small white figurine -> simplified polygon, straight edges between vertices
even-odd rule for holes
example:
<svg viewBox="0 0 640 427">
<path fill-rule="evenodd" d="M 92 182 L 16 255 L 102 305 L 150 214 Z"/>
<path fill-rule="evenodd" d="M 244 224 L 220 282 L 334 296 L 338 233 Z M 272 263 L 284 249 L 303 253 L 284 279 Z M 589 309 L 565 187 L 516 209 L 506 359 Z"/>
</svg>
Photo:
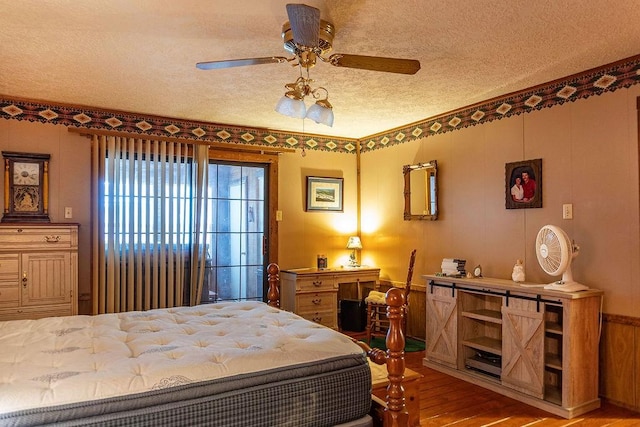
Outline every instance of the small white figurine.
<svg viewBox="0 0 640 427">
<path fill-rule="evenodd" d="M 512 280 L 515 282 L 524 282 L 525 280 L 525 274 L 523 262 L 522 260 L 518 259 L 515 264 L 513 268 L 512 276 Z"/>
</svg>

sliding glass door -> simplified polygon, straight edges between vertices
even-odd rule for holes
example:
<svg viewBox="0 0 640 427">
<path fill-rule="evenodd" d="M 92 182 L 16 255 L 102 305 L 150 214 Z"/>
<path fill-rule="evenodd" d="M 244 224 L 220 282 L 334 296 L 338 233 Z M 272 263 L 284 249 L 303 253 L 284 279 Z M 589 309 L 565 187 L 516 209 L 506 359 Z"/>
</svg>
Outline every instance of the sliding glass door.
<svg viewBox="0 0 640 427">
<path fill-rule="evenodd" d="M 264 274 L 267 258 L 265 241 L 266 235 L 268 204 L 264 196 L 268 194 L 267 165 L 256 164 L 209 162 L 208 207 L 207 241 L 208 247 L 207 266 L 202 298 L 202 302 L 212 302 L 234 300 L 261 300 L 265 297 Z"/>
</svg>

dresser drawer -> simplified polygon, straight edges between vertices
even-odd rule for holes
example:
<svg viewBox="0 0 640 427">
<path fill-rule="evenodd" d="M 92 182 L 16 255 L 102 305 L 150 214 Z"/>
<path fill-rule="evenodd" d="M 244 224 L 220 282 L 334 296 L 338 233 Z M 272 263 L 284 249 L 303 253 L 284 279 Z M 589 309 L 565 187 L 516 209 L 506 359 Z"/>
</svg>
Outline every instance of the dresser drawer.
<svg viewBox="0 0 640 427">
<path fill-rule="evenodd" d="M 35 319 L 47 317 L 69 316 L 73 314 L 70 305 L 64 306 L 54 306 L 48 307 L 8 309 L 0 309 L 0 321 L 10 320 L 31 319 Z"/>
<path fill-rule="evenodd" d="M 335 311 L 337 307 L 337 296 L 335 292 L 318 292 L 314 293 L 300 294 L 296 296 L 297 304 L 297 313 L 303 313 L 319 311 Z"/>
<path fill-rule="evenodd" d="M 75 232 L 72 240 L 71 228 L 61 227 L 23 227 L 15 226 L 10 228 L 6 227 L 0 227 L 0 245 L 10 247 L 14 250 L 36 248 L 40 250 L 45 248 L 60 249 L 67 249 L 77 245 L 77 236 Z"/>
<path fill-rule="evenodd" d="M 298 278 L 296 285 L 296 290 L 300 292 L 327 291 L 337 289 L 334 278 L 330 276 L 324 276 L 319 275 L 315 276 L 306 276 L 302 278 Z"/>
<path fill-rule="evenodd" d="M 7 279 L 14 279 L 18 278 L 19 274 L 19 254 L 0 254 L 0 280 Z"/>
<path fill-rule="evenodd" d="M 334 310 L 328 311 L 318 311 L 314 312 L 299 313 L 297 314 L 306 319 L 330 328 L 337 329 L 337 316 Z"/>
<path fill-rule="evenodd" d="M 3 283 L 0 282 L 0 307 L 17 307 L 19 304 L 20 288 L 17 284 L 9 286 L 3 286 Z"/>
</svg>

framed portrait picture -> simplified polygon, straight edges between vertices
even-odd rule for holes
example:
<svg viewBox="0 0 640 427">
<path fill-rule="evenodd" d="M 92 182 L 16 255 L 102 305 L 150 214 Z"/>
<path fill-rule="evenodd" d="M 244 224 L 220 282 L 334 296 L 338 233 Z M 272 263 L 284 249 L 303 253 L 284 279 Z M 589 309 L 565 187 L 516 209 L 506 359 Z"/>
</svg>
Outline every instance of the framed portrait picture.
<svg viewBox="0 0 640 427">
<path fill-rule="evenodd" d="M 505 189 L 506 209 L 531 208 L 542 208 L 542 159 L 533 159 L 524 161 L 509 163 L 505 164 Z"/>
<path fill-rule="evenodd" d="M 307 176 L 306 211 L 343 211 L 343 178 L 334 178 Z"/>
</svg>

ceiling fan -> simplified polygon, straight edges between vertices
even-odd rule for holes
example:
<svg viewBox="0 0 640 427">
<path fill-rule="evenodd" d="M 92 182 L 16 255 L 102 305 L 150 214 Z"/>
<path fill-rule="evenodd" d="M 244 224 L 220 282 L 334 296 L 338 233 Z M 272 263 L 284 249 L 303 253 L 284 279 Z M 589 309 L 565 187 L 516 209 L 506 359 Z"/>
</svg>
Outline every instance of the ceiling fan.
<svg viewBox="0 0 640 427">
<path fill-rule="evenodd" d="M 323 87 L 312 88 L 312 81 L 309 77 L 309 69 L 315 65 L 318 59 L 333 66 L 405 74 L 415 74 L 420 68 L 420 63 L 416 60 L 348 54 L 333 54 L 327 57 L 324 56 L 332 47 L 335 30 L 333 24 L 321 19 L 319 9 L 302 4 L 287 4 L 286 8 L 289 21 L 283 25 L 282 34 L 285 49 L 295 56 L 289 58 L 280 56 L 200 62 L 196 64 L 197 68 L 205 70 L 264 64 L 288 62 L 300 67 L 301 75 L 296 81 L 285 85 L 287 91 L 277 104 L 275 110 L 280 113 L 291 117 L 303 119 L 307 118 L 332 127 L 334 118 L 331 104 L 328 100 L 328 91 Z M 305 96 L 312 96 L 316 101 L 308 110 L 304 103 Z M 302 69 L 306 70 L 307 76 L 302 76 Z"/>
<path fill-rule="evenodd" d="M 320 18 L 320 10 L 316 8 L 302 4 L 286 4 L 289 21 L 283 25 L 282 34 L 285 49 L 295 55 L 290 58 L 280 56 L 200 62 L 196 64 L 197 68 L 205 70 L 274 63 L 296 62 L 292 65 L 300 65 L 303 69 L 313 67 L 318 59 L 333 66 L 405 74 L 415 74 L 420 68 L 420 62 L 416 60 L 348 54 L 333 54 L 328 57 L 324 56 L 332 47 L 335 30 L 333 24 Z"/>
</svg>

